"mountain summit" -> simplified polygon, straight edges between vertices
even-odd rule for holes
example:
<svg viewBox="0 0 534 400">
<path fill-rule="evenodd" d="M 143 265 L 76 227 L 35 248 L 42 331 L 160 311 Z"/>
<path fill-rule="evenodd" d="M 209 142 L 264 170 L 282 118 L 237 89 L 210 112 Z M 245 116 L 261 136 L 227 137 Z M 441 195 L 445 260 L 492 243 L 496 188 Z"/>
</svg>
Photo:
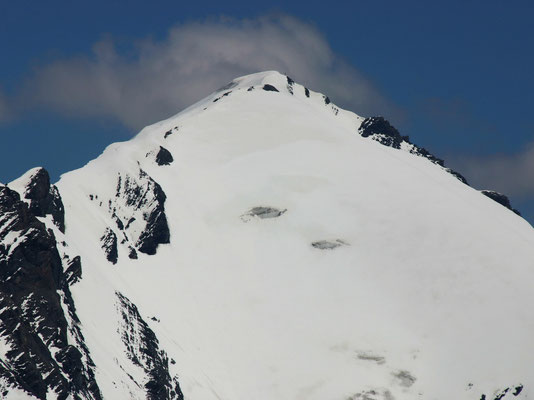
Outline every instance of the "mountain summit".
<svg viewBox="0 0 534 400">
<path fill-rule="evenodd" d="M 304 87 L 278 72 L 264 72 L 238 78 L 179 114 L 142 130 L 130 141 L 110 145 L 101 156 L 51 184 L 46 170 L 38 167 L 0 189 L 0 394 L 7 399 L 158 399 L 225 400 L 252 399 L 411 400 L 416 399 L 495 400 L 526 399 L 534 395 L 534 316 L 530 311 L 534 273 L 534 229 L 512 210 L 507 198 L 495 192 L 482 193 L 468 186 L 464 178 L 437 158 L 402 135 L 382 117 L 364 118 L 335 106 L 328 97 Z"/>
</svg>

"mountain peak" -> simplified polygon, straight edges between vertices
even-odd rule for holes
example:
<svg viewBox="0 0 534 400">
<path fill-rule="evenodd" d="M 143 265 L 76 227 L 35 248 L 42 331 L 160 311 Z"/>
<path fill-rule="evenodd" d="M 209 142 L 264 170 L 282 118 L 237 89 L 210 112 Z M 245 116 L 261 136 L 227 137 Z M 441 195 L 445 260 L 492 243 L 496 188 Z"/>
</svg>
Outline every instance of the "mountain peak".
<svg viewBox="0 0 534 400">
<path fill-rule="evenodd" d="M 0 320 L 0 393 L 8 399 L 23 398 L 21 391 L 38 398 L 205 400 L 252 398 L 410 400 L 417 397 L 441 399 L 525 400 L 534 386 L 532 365 L 534 316 L 525 311 L 532 298 L 531 282 L 534 278 L 534 231 L 525 221 L 485 195 L 507 205 L 503 196 L 475 191 L 426 150 L 418 147 L 382 117 L 364 118 L 336 106 L 327 96 L 307 89 L 281 73 L 271 71 L 239 77 L 181 113 L 144 129 L 134 139 L 110 145 L 102 155 L 82 168 L 64 174 L 56 185 L 51 186 L 45 170 L 37 169 L 0 190 Z M 53 212 L 64 218 L 64 230 L 58 226 Z"/>
<path fill-rule="evenodd" d="M 63 206 L 60 194 L 55 186 L 50 184 L 50 179 L 48 171 L 42 167 L 37 167 L 31 169 L 17 179 L 7 184 L 10 188 L 18 192 L 23 200 L 28 203 L 30 209 L 35 216 L 42 217 L 50 215 L 56 226 L 62 231 L 64 231 L 64 225 Z"/>
<path fill-rule="evenodd" d="M 234 79 L 221 87 L 214 92 L 175 115 L 165 120 L 145 128 L 136 136 L 143 136 L 150 133 L 154 128 L 160 129 L 165 126 L 169 130 L 176 126 L 177 120 L 193 116 L 207 110 L 211 110 L 215 104 L 220 102 L 236 95 L 243 96 L 247 93 L 253 92 L 260 93 L 266 92 L 277 93 L 284 95 L 292 96 L 293 101 L 300 101 L 307 100 L 308 104 L 314 103 L 318 106 L 328 106 L 337 114 L 340 110 L 332 104 L 328 96 L 312 91 L 306 87 L 297 83 L 290 77 L 275 71 L 265 71 L 239 77 Z"/>
<path fill-rule="evenodd" d="M 251 86 L 258 86 L 266 84 L 278 85 L 287 81 L 287 76 L 277 71 L 272 70 L 270 71 L 264 71 L 238 77 L 234 79 L 230 82 L 217 90 L 217 92 L 227 90 L 234 87 L 242 87 L 247 88 Z"/>
</svg>

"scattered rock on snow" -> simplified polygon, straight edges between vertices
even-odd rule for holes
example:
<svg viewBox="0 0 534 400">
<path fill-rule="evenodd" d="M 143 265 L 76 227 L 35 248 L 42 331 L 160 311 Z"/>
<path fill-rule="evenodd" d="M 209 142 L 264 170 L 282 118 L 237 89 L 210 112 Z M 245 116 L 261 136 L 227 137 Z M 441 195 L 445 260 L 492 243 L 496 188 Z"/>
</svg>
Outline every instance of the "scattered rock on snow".
<svg viewBox="0 0 534 400">
<path fill-rule="evenodd" d="M 521 384 L 517 385 L 514 389 L 513 394 L 514 396 L 518 396 L 522 391 L 524 387 L 522 386 L 524 385 Z"/>
<path fill-rule="evenodd" d="M 401 386 L 408 387 L 412 386 L 415 383 L 416 379 L 409 371 L 404 370 L 400 370 L 398 371 L 393 373 L 393 375 L 398 381 L 398 382 Z"/>
<path fill-rule="evenodd" d="M 257 206 L 259 207 L 254 207 L 241 216 L 241 219 L 246 222 L 250 220 L 255 217 L 262 219 L 275 218 L 280 216 L 285 213 L 288 209 L 280 210 L 273 207 Z"/>
<path fill-rule="evenodd" d="M 229 95 L 232 92 L 230 91 L 227 92 L 222 95 L 218 97 L 213 100 L 214 103 L 221 99 L 222 98 Z"/>
<path fill-rule="evenodd" d="M 295 82 L 294 81 L 293 79 L 288 76 L 286 76 L 287 80 L 287 87 L 288 91 L 292 96 L 294 93 L 293 86 Z"/>
<path fill-rule="evenodd" d="M 497 391 L 492 395 L 494 396 L 489 396 L 489 397 L 484 394 L 481 395 L 480 400 L 500 400 L 511 399 L 511 398 L 519 396 L 522 392 L 524 388 L 523 384 L 518 384 L 518 385 L 510 387 L 508 387 L 502 390 Z"/>
<path fill-rule="evenodd" d="M 389 390 L 381 389 L 371 389 L 369 390 L 364 390 L 353 395 L 346 400 L 394 400 L 393 396 Z"/>
<path fill-rule="evenodd" d="M 179 127 L 177 126 L 165 132 L 164 137 L 164 139 L 167 139 L 168 135 L 169 136 L 175 132 L 177 132 L 179 129 Z"/>
<path fill-rule="evenodd" d="M 340 239 L 335 239 L 337 240 L 322 240 L 314 242 L 311 245 L 315 248 L 317 248 L 323 250 L 331 250 L 344 245 L 348 245 L 349 244 Z"/>
<path fill-rule="evenodd" d="M 381 365 L 385 363 L 385 357 L 377 355 L 372 353 L 364 352 L 360 352 L 356 355 L 359 360 L 370 361 L 376 362 L 377 364 Z"/>
</svg>

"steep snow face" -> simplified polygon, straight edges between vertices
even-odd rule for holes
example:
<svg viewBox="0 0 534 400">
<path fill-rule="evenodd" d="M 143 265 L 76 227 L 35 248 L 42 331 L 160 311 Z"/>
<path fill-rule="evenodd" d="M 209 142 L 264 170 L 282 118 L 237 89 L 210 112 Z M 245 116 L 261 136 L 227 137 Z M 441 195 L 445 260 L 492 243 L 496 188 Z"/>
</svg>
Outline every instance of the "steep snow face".
<svg viewBox="0 0 534 400">
<path fill-rule="evenodd" d="M 456 179 L 444 167 L 414 153 L 412 147 L 397 149 L 358 134 L 364 119 L 331 103 L 328 97 L 312 91 L 273 71 L 241 77 L 179 114 L 142 130 L 132 141 L 110 145 L 100 157 L 80 169 L 64 175 L 57 184 L 65 209 L 65 240 L 71 252 L 82 257 L 82 279 L 70 287 L 85 340 L 94 364 L 95 379 L 104 399 L 184 398 L 189 399 L 396 399 L 524 399 L 534 395 L 534 316 L 530 311 L 534 273 L 534 233 L 530 225 L 514 213 Z"/>
</svg>

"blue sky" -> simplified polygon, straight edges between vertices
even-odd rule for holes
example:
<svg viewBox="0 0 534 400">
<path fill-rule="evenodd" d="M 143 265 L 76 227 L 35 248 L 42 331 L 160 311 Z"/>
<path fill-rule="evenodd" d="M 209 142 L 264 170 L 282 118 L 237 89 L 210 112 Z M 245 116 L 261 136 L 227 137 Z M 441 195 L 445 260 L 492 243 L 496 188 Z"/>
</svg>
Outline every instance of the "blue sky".
<svg viewBox="0 0 534 400">
<path fill-rule="evenodd" d="M 236 76 L 267 69 L 279 69 L 312 88 L 328 94 L 334 102 L 363 115 L 383 114 L 417 144 L 425 147 L 465 175 L 476 188 L 492 188 L 505 193 L 530 221 L 534 222 L 534 122 L 531 117 L 534 101 L 534 35 L 531 21 L 534 3 L 527 1 L 453 1 L 443 2 L 353 1 L 340 3 L 271 1 L 262 5 L 258 2 L 232 1 L 219 2 L 135 1 L 96 1 L 88 2 L 0 2 L 0 182 L 10 181 L 37 164 L 46 167 L 56 181 L 63 172 L 82 166 L 112 142 L 128 139 L 143 126 L 173 114 Z"/>
</svg>

